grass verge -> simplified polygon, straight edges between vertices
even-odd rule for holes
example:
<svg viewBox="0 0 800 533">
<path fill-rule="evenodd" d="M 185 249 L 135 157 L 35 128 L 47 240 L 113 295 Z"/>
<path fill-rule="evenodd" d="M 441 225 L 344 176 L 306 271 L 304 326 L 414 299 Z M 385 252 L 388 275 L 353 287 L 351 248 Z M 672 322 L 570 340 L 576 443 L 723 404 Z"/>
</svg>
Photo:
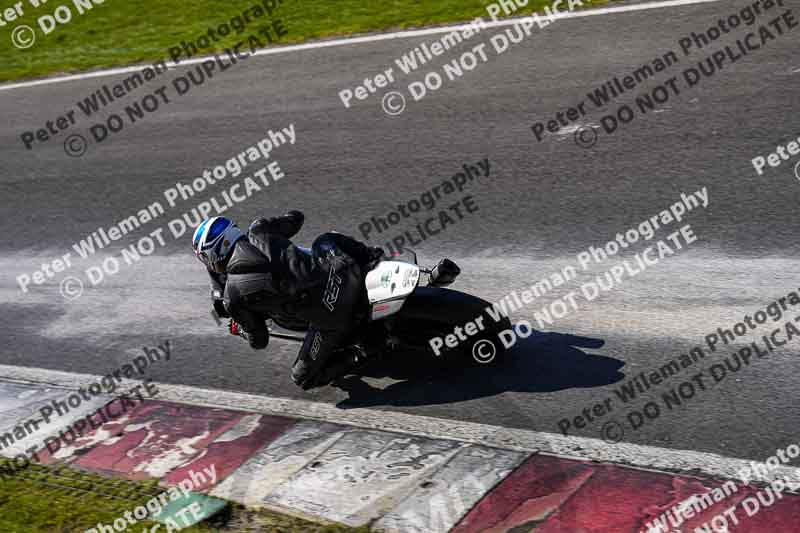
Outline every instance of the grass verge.
<svg viewBox="0 0 800 533">
<path fill-rule="evenodd" d="M 254 19 L 239 33 L 231 33 L 198 52 L 200 56 L 230 47 L 251 35 L 259 36 L 263 44 L 268 44 L 263 30 L 275 37 L 274 21 L 279 19 L 287 34 L 275 40 L 276 44 L 296 43 L 319 38 L 395 28 L 403 28 L 470 20 L 479 16 L 489 20 L 485 7 L 490 0 L 438 0 L 434 1 L 402 0 L 271 0 L 193 0 L 63 0 L 42 4 L 35 9 L 30 0 L 21 2 L 23 15 L 0 28 L 0 82 L 56 74 L 158 61 L 169 57 L 168 48 L 181 45 L 182 41 L 193 42 L 212 29 L 247 11 L 254 15 L 253 8 L 271 3 L 280 4 L 270 13 Z M 58 24 L 46 35 L 37 22 L 43 16 L 52 16 L 60 3 L 70 8 L 71 18 L 66 24 Z M 33 29 L 36 39 L 28 49 L 18 49 L 12 45 L 12 31 L 22 23 Z M 514 15 L 543 11 L 553 0 L 530 0 L 526 6 L 518 10 Z M 98 2 L 80 14 L 76 4 Z M 604 0 L 582 0 L 582 7 L 604 3 Z M 566 1 L 559 6 L 563 12 L 568 6 Z M 577 6 L 580 0 L 570 0 Z"/>
<path fill-rule="evenodd" d="M 32 464 L 13 475 L 0 478 L 0 530 L 4 533 L 82 533 L 100 523 L 108 525 L 164 490 L 155 482 L 135 482 L 109 478 L 64 467 L 48 467 Z M 249 510 L 234 503 L 228 510 L 211 519 L 208 524 L 181 529 L 181 533 L 209 533 L 213 532 L 240 533 L 266 532 L 271 533 L 368 533 L 368 528 L 355 529 L 336 526 L 323 526 L 303 520 L 266 511 Z M 129 527 L 128 532 L 135 533 L 149 530 L 156 522 L 143 521 Z M 165 532 L 167 527 L 162 525 L 158 532 Z"/>
</svg>

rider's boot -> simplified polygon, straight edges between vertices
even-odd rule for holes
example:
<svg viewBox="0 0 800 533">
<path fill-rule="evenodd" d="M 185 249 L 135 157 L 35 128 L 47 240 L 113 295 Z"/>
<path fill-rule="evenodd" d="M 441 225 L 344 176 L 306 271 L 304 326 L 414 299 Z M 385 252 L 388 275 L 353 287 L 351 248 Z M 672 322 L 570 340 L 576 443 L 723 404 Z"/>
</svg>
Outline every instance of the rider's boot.
<svg viewBox="0 0 800 533">
<path fill-rule="evenodd" d="M 362 346 L 358 345 L 353 345 L 339 350 L 335 354 L 334 361 L 321 371 L 315 386 L 324 386 L 349 373 L 361 365 L 369 356 Z"/>
</svg>

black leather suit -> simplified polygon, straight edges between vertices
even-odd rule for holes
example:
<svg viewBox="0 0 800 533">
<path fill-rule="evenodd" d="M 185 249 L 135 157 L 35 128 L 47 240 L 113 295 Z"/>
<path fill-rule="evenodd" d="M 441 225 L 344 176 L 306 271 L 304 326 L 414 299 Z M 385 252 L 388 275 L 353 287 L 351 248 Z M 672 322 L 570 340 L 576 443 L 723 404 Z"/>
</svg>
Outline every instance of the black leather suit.
<svg viewBox="0 0 800 533">
<path fill-rule="evenodd" d="M 354 315 L 366 302 L 366 293 L 363 281 L 368 265 L 383 254 L 382 250 L 369 247 L 350 237 L 337 233 L 325 233 L 315 240 L 309 252 L 294 245 L 289 239 L 298 233 L 304 221 L 302 213 L 294 211 L 280 217 L 256 219 L 250 226 L 246 237 L 238 241 L 228 262 L 225 276 L 210 272 L 215 309 L 221 307 L 245 332 L 253 349 L 265 349 L 270 339 L 264 318 L 271 317 L 284 324 L 309 324 L 303 345 L 292 368 L 292 380 L 304 389 L 324 384 L 319 381 L 334 353 L 351 336 L 355 324 Z M 222 306 L 218 301 L 222 294 Z"/>
</svg>

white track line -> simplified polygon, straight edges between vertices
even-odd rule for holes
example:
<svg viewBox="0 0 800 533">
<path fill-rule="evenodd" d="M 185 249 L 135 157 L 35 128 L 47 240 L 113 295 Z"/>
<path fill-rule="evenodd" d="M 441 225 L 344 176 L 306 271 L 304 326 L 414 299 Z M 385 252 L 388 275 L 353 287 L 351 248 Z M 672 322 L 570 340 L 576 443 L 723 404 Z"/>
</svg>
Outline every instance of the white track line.
<svg viewBox="0 0 800 533">
<path fill-rule="evenodd" d="M 364 36 L 325 40 L 303 44 L 273 47 L 256 51 L 252 56 L 279 54 L 314 49 L 406 38 L 445 33 L 468 28 L 469 24 L 441 26 L 416 30 L 372 34 Z M 664 0 L 630 5 L 590 9 L 555 14 L 552 19 L 558 20 L 664 8 L 689 5 L 719 2 L 723 0 Z M 31 81 L 0 85 L 0 91 L 95 78 L 138 72 L 151 64 L 142 64 L 127 67 L 117 68 Z M 511 26 L 520 22 L 524 17 L 516 17 L 495 21 L 486 21 L 484 26 L 491 28 Z M 181 61 L 179 65 L 193 65 L 214 58 L 213 54 Z"/>
<path fill-rule="evenodd" d="M 158 383 L 157 399 L 295 418 L 308 419 L 433 438 L 454 440 L 506 449 L 536 453 L 540 452 L 575 459 L 622 464 L 650 470 L 697 474 L 701 473 L 712 477 L 732 479 L 740 482 L 738 472 L 748 466 L 751 461 L 689 450 L 677 450 L 627 443 L 609 444 L 601 440 L 503 427 L 388 411 L 368 409 L 341 409 L 329 404 L 282 398 L 277 398 L 227 391 Z M 0 365 L 0 380 L 52 385 L 72 389 L 84 387 L 99 380 L 100 376 L 18 366 Z M 771 476 L 753 480 L 768 482 L 778 477 L 795 482 L 800 480 L 800 469 L 792 467 L 781 467 L 774 470 Z M 130 380 L 129 386 L 138 383 Z M 753 460 L 763 461 L 766 457 Z M 768 456 L 776 452 L 770 450 Z"/>
</svg>

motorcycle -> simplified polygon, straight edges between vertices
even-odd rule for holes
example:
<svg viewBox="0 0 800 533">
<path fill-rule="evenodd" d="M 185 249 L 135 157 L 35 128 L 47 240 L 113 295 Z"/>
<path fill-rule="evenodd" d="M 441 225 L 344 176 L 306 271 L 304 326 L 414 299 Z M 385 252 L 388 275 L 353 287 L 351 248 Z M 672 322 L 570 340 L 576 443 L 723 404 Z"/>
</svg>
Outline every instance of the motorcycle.
<svg viewBox="0 0 800 533">
<path fill-rule="evenodd" d="M 381 351 L 423 350 L 435 357 L 456 357 L 473 365 L 498 365 L 506 350 L 498 337 L 498 332 L 511 328 L 510 319 L 504 316 L 496 320 L 486 313 L 489 302 L 469 294 L 447 288 L 460 273 L 460 268 L 450 259 L 442 259 L 434 268 L 428 269 L 419 266 L 415 252 L 408 250 L 404 253 L 381 261 L 365 275 L 367 303 L 357 317 L 356 333 L 345 346 L 356 345 L 362 346 L 367 342 L 379 345 Z M 279 317 L 268 317 L 266 321 L 271 336 L 302 343 L 305 338 L 296 334 L 308 328 L 306 324 L 282 321 Z M 456 336 L 455 329 L 477 321 L 482 327 L 465 328 L 469 335 Z M 421 273 L 428 276 L 427 285 L 420 285 Z M 432 342 L 437 337 L 435 350 Z"/>
</svg>

